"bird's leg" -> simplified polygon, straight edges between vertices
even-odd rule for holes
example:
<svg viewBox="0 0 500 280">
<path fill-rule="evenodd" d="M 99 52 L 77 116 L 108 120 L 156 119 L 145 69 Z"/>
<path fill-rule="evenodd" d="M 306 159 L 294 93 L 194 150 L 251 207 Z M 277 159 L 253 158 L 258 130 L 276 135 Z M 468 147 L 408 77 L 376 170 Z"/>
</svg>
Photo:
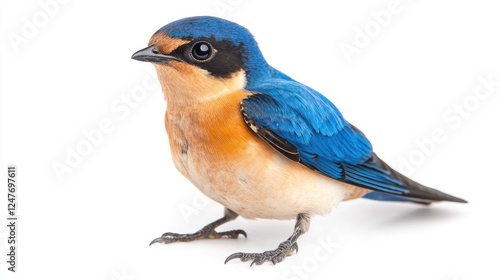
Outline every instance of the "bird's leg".
<svg viewBox="0 0 500 280">
<path fill-rule="evenodd" d="M 270 261 L 274 264 L 278 263 L 284 260 L 286 256 L 292 255 L 293 251 L 298 252 L 298 246 L 296 242 L 299 236 L 307 231 L 309 227 L 310 223 L 310 216 L 306 214 L 299 214 L 296 219 L 296 222 L 293 234 L 285 241 L 279 244 L 278 248 L 274 250 L 268 251 L 261 253 L 244 253 L 240 252 L 230 255 L 225 261 L 225 263 L 233 259 L 238 258 L 242 261 L 252 260 L 251 266 L 254 264 L 260 265 L 266 261 Z"/>
<path fill-rule="evenodd" d="M 194 233 L 190 234 L 180 234 L 168 232 L 163 234 L 162 236 L 153 240 L 150 244 L 151 245 L 155 243 L 163 243 L 168 244 L 176 242 L 188 242 L 196 240 L 207 239 L 219 239 L 224 237 L 236 239 L 240 234 L 247 237 L 246 231 L 240 230 L 234 230 L 222 232 L 216 232 L 215 228 L 229 221 L 231 221 L 237 218 L 238 214 L 231 210 L 225 207 L 224 215 L 225 216 L 207 225 L 200 230 Z"/>
</svg>

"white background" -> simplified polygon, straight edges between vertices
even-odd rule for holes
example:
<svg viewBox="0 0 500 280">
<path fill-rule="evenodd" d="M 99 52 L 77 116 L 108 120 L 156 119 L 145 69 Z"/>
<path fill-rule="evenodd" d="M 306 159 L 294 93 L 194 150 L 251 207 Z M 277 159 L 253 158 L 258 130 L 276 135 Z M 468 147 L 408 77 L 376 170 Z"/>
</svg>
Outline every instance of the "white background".
<svg viewBox="0 0 500 280">
<path fill-rule="evenodd" d="M 1 279 L 74 279 L 139 280 L 205 277 L 223 279 L 413 279 L 441 280 L 499 279 L 498 254 L 500 247 L 498 167 L 499 150 L 500 87 L 496 86 L 491 94 L 479 100 L 473 95 L 482 77 L 500 81 L 499 1 L 399 1 L 398 11 L 382 27 L 374 22 L 373 12 L 387 10 L 388 0 L 344 1 L 340 2 L 282 1 L 211 0 L 201 1 L 67 1 L 51 7 L 49 16 L 41 4 L 48 1 L 2 1 L 1 90 L 1 184 L 5 184 L 7 164 L 16 164 L 18 168 L 18 254 L 17 274 L 6 270 L 6 185 L 1 192 Z M 223 260 L 234 251 L 259 252 L 274 248 L 291 234 L 294 221 L 235 220 L 220 229 L 245 229 L 248 239 L 199 241 L 194 243 L 148 246 L 149 242 L 166 231 L 191 232 L 222 216 L 222 206 L 207 200 L 175 170 L 170 157 L 163 121 L 165 104 L 158 84 L 145 90 L 143 83 L 157 80 L 150 73 L 152 67 L 130 59 L 131 54 L 146 45 L 151 34 L 173 20 L 192 15 L 214 15 L 238 22 L 252 31 L 269 63 L 298 80 L 322 92 L 338 106 L 347 119 L 365 132 L 379 155 L 395 168 L 413 155 L 413 169 L 402 170 L 418 181 L 469 200 L 467 205 L 443 203 L 430 207 L 359 200 L 343 203 L 328 216 L 313 218 L 310 231 L 299 239 L 300 252 L 277 265 L 265 264 L 259 267 L 234 261 L 224 265 Z M 67 151 L 85 143 L 84 131 L 96 130 L 102 120 L 111 122 L 112 128 L 59 180 L 53 168 L 54 163 L 66 164 Z M 357 28 L 364 30 L 368 25 L 373 35 L 347 60 L 340 47 L 342 42 L 356 47 Z M 434 146 L 423 140 L 430 137 L 437 128 L 444 133 L 444 140 Z M 465 100 L 469 109 L 463 117 L 451 111 Z M 427 143 L 427 155 L 420 151 L 416 141 Z M 321 245 L 329 242 L 336 248 L 327 250 Z M 36 29 L 26 31 L 31 21 Z M 444 119 L 443 114 L 454 117 L 453 121 Z M 129 106 L 121 99 L 132 98 Z"/>
</svg>

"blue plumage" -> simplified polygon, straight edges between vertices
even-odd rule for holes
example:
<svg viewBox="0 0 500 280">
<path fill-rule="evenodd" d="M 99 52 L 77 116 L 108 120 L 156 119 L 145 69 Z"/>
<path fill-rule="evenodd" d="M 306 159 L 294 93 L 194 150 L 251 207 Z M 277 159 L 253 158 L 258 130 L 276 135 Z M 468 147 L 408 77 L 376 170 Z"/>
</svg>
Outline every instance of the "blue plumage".
<svg viewBox="0 0 500 280">
<path fill-rule="evenodd" d="M 283 75 L 278 75 L 279 78 L 269 78 L 258 86 L 248 89 L 258 93 L 243 100 L 244 112 L 247 118 L 255 122 L 261 127 L 273 132 L 290 143 L 298 149 L 301 163 L 330 177 L 374 189 L 397 194 L 404 194 L 408 192 L 400 181 L 391 178 L 390 173 L 377 167 L 372 160 L 372 147 L 370 143 L 362 133 L 347 122 L 336 107 L 327 99 L 316 91 Z"/>
</svg>

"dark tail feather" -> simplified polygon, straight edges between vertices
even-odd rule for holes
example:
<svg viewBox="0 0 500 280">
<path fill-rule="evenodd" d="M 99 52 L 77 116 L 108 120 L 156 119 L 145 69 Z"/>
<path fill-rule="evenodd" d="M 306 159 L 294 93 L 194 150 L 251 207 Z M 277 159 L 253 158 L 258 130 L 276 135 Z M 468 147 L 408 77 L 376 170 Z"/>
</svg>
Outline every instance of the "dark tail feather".
<svg viewBox="0 0 500 280">
<path fill-rule="evenodd" d="M 362 198 L 373 200 L 381 201 L 398 202 L 408 202 L 426 205 L 430 205 L 432 202 L 430 201 L 422 200 L 415 198 L 409 199 L 411 198 L 406 198 L 386 193 L 379 192 L 377 191 L 373 191 L 363 196 Z"/>
<path fill-rule="evenodd" d="M 410 191 L 410 193 L 398 196 L 397 197 L 407 198 L 413 202 L 428 204 L 433 202 L 444 201 L 448 201 L 462 203 L 467 203 L 467 201 L 457 197 L 453 196 L 432 188 L 427 187 L 416 182 L 412 180 L 400 173 L 393 169 L 379 158 L 376 154 L 373 154 L 373 157 L 377 166 L 383 169 L 391 172 L 391 177 L 399 181 L 404 183 L 405 187 Z M 388 196 L 384 199 L 378 199 L 381 200 L 390 200 Z"/>
</svg>

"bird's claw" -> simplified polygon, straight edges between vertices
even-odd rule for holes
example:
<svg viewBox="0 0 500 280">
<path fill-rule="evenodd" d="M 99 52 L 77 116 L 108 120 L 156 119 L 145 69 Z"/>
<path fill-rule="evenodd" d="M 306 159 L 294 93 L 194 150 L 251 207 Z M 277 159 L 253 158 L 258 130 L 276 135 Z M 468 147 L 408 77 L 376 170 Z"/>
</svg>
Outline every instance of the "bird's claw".
<svg viewBox="0 0 500 280">
<path fill-rule="evenodd" d="M 260 265 L 267 261 L 269 261 L 276 264 L 284 260 L 287 256 L 291 255 L 295 251 L 297 254 L 298 250 L 298 246 L 296 242 L 291 242 L 287 240 L 279 245 L 277 249 L 269 251 L 266 251 L 262 253 L 244 253 L 240 252 L 232 254 L 225 260 L 225 264 L 231 260 L 239 258 L 242 262 L 243 261 L 253 260 L 250 266 L 252 266 L 255 264 Z"/>
<path fill-rule="evenodd" d="M 162 236 L 151 241 L 149 245 L 151 246 L 152 244 L 159 243 L 169 244 L 172 243 L 179 241 L 187 237 L 183 237 L 181 236 L 183 235 L 174 233 L 168 232 L 166 234 L 165 232 Z"/>
</svg>

